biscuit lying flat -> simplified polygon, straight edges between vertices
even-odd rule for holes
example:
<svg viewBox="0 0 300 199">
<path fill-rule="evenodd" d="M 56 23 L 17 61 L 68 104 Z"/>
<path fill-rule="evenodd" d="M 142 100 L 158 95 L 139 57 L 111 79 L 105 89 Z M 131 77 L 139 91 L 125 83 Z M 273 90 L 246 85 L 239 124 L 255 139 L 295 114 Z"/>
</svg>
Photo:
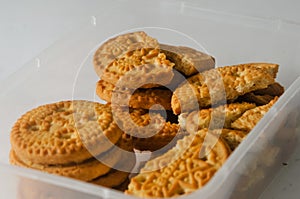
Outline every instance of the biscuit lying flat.
<svg viewBox="0 0 300 199">
<path fill-rule="evenodd" d="M 164 44 L 160 44 L 160 51 L 166 54 L 167 58 L 175 64 L 174 68 L 182 73 L 186 76 L 190 76 L 199 72 L 210 69 L 215 67 L 215 62 L 213 57 L 202 52 L 196 50 L 192 48 L 181 46 L 173 46 Z"/>
<path fill-rule="evenodd" d="M 16 122 L 12 129 L 10 137 L 12 148 L 20 159 L 26 162 L 31 162 L 37 164 L 44 164 L 49 165 L 62 164 L 79 163 L 90 158 L 94 155 L 98 155 L 110 149 L 119 139 L 123 133 L 113 120 L 112 114 L 110 106 L 87 101 L 64 101 L 56 103 L 41 106 L 26 113 Z"/>
<path fill-rule="evenodd" d="M 184 113 L 180 114 L 179 119 L 179 123 L 181 127 L 182 128 L 186 129 L 189 133 L 192 133 L 198 130 L 205 128 L 215 129 L 226 128 L 231 128 L 231 123 L 241 116 L 244 112 L 250 109 L 256 108 L 255 104 L 253 104 L 244 102 L 242 103 L 235 103 L 223 105 L 218 106 L 220 107 L 206 109 L 202 109 L 198 111 L 194 111 L 190 113 Z"/>
<path fill-rule="evenodd" d="M 275 64 L 265 64 L 256 65 L 258 64 L 244 64 L 222 67 L 205 71 L 188 78 L 186 83 L 177 88 L 173 94 L 171 103 L 174 114 L 178 114 L 182 112 L 188 112 L 210 106 L 211 104 L 224 103 L 228 100 L 233 100 L 244 94 L 260 89 L 266 88 L 275 82 L 273 71 L 264 70 L 264 68 L 271 68 L 268 66 L 272 66 Z"/>
<path fill-rule="evenodd" d="M 105 68 L 115 60 L 123 56 L 127 53 L 131 51 L 143 48 L 158 48 L 159 46 L 157 40 L 149 36 L 144 32 L 142 31 L 137 31 L 139 32 L 135 32 L 119 35 L 115 37 L 108 40 L 99 47 L 95 53 L 94 56 L 93 60 L 94 64 L 94 68 L 99 77 L 101 77 Z"/>
<path fill-rule="evenodd" d="M 158 157 L 147 162 L 138 175 L 132 178 L 127 190 L 126 193 L 141 197 L 148 198 L 153 197 L 157 198 L 164 197 L 174 197 L 190 193 L 204 186 L 213 176 L 216 171 L 221 167 L 228 157 L 230 153 L 230 150 L 228 146 L 222 139 L 217 137 L 213 133 L 209 133 L 205 130 L 201 130 L 193 134 L 185 137 L 177 142 L 176 146 L 161 156 Z"/>
<path fill-rule="evenodd" d="M 98 177 L 104 175 L 110 171 L 110 167 L 100 162 L 96 159 L 92 158 L 79 164 L 63 165 L 47 165 L 35 164 L 25 163 L 17 157 L 17 156 L 13 150 L 10 153 L 10 164 L 19 166 L 38 170 L 49 173 L 58 175 L 72 178 L 85 181 L 89 181 Z M 111 162 L 109 163 L 115 163 L 119 160 L 115 158 L 114 157 L 114 162 L 113 160 L 109 160 L 110 156 L 109 156 L 105 158 Z M 118 154 L 108 153 L 110 155 L 116 155 Z M 116 157 L 119 158 L 121 157 Z"/>
<path fill-rule="evenodd" d="M 99 80 L 97 84 L 96 91 L 97 95 L 102 99 L 109 102 L 123 106 L 128 106 L 131 108 L 136 108 L 147 109 L 154 108 L 153 105 L 157 104 L 162 105 L 164 109 L 168 110 L 172 110 L 171 107 L 171 103 L 172 91 L 168 90 L 169 89 L 159 87 L 155 88 L 145 89 L 138 89 L 134 91 L 127 89 L 117 88 L 112 84 L 109 83 L 102 80 Z"/>
<path fill-rule="evenodd" d="M 262 106 L 259 106 L 253 109 L 247 111 L 239 118 L 232 123 L 232 127 L 236 129 L 247 131 L 247 132 L 251 131 L 260 120 L 269 110 L 274 104 L 278 99 L 278 97 L 275 97 L 274 99 L 267 104 Z"/>
<path fill-rule="evenodd" d="M 101 79 L 114 85 L 119 88 L 123 87 L 127 88 L 136 89 L 141 87 L 145 88 L 149 88 L 156 87 L 160 85 L 166 85 L 170 83 L 174 75 L 173 70 L 174 63 L 173 63 L 166 59 L 166 55 L 160 52 L 159 49 L 142 48 L 132 51 L 128 52 L 123 56 L 115 60 L 106 67 L 101 76 Z"/>
</svg>

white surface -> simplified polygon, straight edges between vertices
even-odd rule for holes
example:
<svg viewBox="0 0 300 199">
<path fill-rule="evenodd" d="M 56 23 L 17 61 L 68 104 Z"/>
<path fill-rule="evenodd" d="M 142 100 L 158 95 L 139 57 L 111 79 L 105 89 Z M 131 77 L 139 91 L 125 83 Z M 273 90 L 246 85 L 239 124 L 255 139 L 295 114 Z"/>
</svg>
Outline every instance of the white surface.
<svg viewBox="0 0 300 199">
<path fill-rule="evenodd" d="M 0 81 L 4 79 L 17 70 L 24 64 L 35 57 L 43 50 L 68 33 L 76 30 L 91 20 L 91 16 L 105 12 L 110 13 L 111 10 L 105 9 L 110 6 L 106 5 L 108 1 L 46 1 L 33 1 L 0 1 L 0 52 L 1 56 L 0 63 Z M 215 10 L 234 15 L 244 15 L 275 20 L 283 20 L 295 23 L 300 23 L 300 15 L 298 11 L 300 7 L 299 1 L 274 1 L 270 0 L 262 1 L 256 0 L 250 1 L 208 1 L 191 1 L 191 5 L 199 4 L 205 10 Z M 283 198 L 298 199 L 300 194 L 300 174 L 297 168 L 300 168 L 300 157 L 293 157 L 286 167 L 284 167 L 274 181 L 268 188 L 261 199 L 268 199 L 270 198 L 279 199 Z M 113 3 L 117 6 L 117 0 Z"/>
</svg>

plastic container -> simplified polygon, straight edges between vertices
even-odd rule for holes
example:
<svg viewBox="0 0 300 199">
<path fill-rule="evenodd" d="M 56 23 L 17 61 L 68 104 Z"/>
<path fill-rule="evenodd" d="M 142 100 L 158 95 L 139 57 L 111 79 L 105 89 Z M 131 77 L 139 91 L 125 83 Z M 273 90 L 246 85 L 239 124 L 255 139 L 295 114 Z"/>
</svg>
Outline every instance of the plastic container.
<svg viewBox="0 0 300 199">
<path fill-rule="evenodd" d="M 206 51 L 216 57 L 218 66 L 229 65 L 248 62 L 272 62 L 280 64 L 280 69 L 277 79 L 286 89 L 285 93 L 247 137 L 205 187 L 181 198 L 213 199 L 218 198 L 226 199 L 233 198 L 257 198 L 269 183 L 291 154 L 298 153 L 294 149 L 299 138 L 300 111 L 300 60 L 298 60 L 300 25 L 280 21 L 231 15 L 221 13 L 202 10 L 177 1 L 159 1 L 155 3 L 155 9 L 144 9 L 147 5 L 133 4 L 127 1 L 121 1 L 117 4 L 112 3 L 108 13 L 102 13 L 96 16 L 79 30 L 62 39 L 47 49 L 4 82 L 0 82 L 0 123 L 0 198 L 61 198 L 68 199 L 121 198 L 125 199 L 134 197 L 125 195 L 120 192 L 67 178 L 47 174 L 33 170 L 10 166 L 7 161 L 10 148 L 9 139 L 10 130 L 15 121 L 25 112 L 42 104 L 71 99 L 82 99 L 95 100 L 95 84 L 98 79 L 93 69 L 92 62 L 92 55 L 99 44 L 116 34 L 130 31 L 143 30 L 163 43 L 191 46 Z M 119 23 L 120 19 L 127 23 Z"/>
</svg>

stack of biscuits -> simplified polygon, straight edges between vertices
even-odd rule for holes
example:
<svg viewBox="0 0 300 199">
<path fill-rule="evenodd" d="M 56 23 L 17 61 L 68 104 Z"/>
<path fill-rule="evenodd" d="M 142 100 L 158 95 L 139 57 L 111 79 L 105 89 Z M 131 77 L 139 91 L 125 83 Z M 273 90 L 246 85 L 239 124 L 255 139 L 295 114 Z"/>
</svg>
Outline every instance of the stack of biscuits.
<svg viewBox="0 0 300 199">
<path fill-rule="evenodd" d="M 129 174 L 136 162 L 133 150 L 132 140 L 121 131 L 113 120 L 110 106 L 88 101 L 79 101 L 65 101 L 41 106 L 26 113 L 16 122 L 11 132 L 11 145 L 10 160 L 11 164 L 43 171 L 48 173 L 60 175 L 104 186 L 112 188 L 117 188 L 128 181 Z"/>
<path fill-rule="evenodd" d="M 94 68 L 99 78 L 96 88 L 96 93 L 106 104 L 81 100 L 65 101 L 41 106 L 26 113 L 16 122 L 11 131 L 11 145 L 10 160 L 12 164 L 73 178 L 87 182 L 121 190 L 128 194 L 144 198 L 159 197 L 174 197 L 191 193 L 204 186 L 222 166 L 230 155 L 246 137 L 260 120 L 276 102 L 285 90 L 276 80 L 279 65 L 270 63 L 249 63 L 215 68 L 215 59 L 211 56 L 188 47 L 161 44 L 144 32 L 133 32 L 112 38 L 103 43 L 94 53 Z M 136 162 L 136 150 L 156 153 L 153 158 L 144 164 L 137 175 L 128 179 Z"/>
<path fill-rule="evenodd" d="M 94 55 L 94 67 L 100 79 L 97 83 L 96 92 L 99 97 L 112 105 L 116 119 L 120 128 L 133 137 L 134 149 L 154 151 L 164 148 L 178 138 L 183 137 L 178 132 L 179 128 L 177 120 L 177 116 L 172 113 L 171 100 L 174 91 L 186 78 L 202 71 L 214 68 L 215 64 L 213 57 L 188 47 L 159 44 L 157 40 L 151 37 L 144 32 L 135 32 L 118 36 L 110 39 L 100 46 Z"/>
</svg>

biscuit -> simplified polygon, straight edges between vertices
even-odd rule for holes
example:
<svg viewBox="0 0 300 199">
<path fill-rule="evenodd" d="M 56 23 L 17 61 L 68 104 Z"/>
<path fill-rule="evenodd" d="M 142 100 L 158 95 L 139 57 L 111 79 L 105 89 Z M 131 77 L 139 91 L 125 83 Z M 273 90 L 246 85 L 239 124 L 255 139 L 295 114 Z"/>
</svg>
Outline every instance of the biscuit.
<svg viewBox="0 0 300 199">
<path fill-rule="evenodd" d="M 248 132 L 250 132 L 260 120 L 269 110 L 274 104 L 278 99 L 278 97 L 275 97 L 274 99 L 267 104 L 262 106 L 259 106 L 253 109 L 247 111 L 240 117 L 231 124 L 232 128 L 245 131 Z"/>
<path fill-rule="evenodd" d="M 125 192 L 127 189 L 130 182 L 130 180 L 128 177 L 123 183 L 115 187 L 113 187 L 113 189 L 118 191 Z"/>
<path fill-rule="evenodd" d="M 143 48 L 128 52 L 123 56 L 115 60 L 105 68 L 101 77 L 105 81 L 115 85 L 117 87 L 124 87 L 134 89 L 141 88 L 150 88 L 168 84 L 171 82 L 174 75 L 173 70 L 174 63 L 173 63 L 166 59 L 166 55 L 160 52 L 159 49 L 146 48 Z"/>
<path fill-rule="evenodd" d="M 156 107 L 153 105 L 157 104 L 161 105 L 166 110 L 171 110 L 171 103 L 172 91 L 169 90 L 163 87 L 152 88 L 148 89 L 142 89 L 142 88 L 134 90 L 118 88 L 117 89 L 114 85 L 104 81 L 105 80 L 99 80 L 97 83 L 96 92 L 99 97 L 107 102 L 111 102 L 113 98 L 113 103 L 122 106 L 128 106 L 132 108 L 150 109 Z"/>
<path fill-rule="evenodd" d="M 177 142 L 176 146 L 161 156 L 147 162 L 138 175 L 132 178 L 125 193 L 145 198 L 154 197 L 160 198 L 163 197 L 174 197 L 190 193 L 202 187 L 212 178 L 214 174 L 227 159 L 231 152 L 227 144 L 222 139 L 214 135 L 214 132 L 208 134 L 207 130 L 201 130 L 195 133 L 185 137 Z"/>
<path fill-rule="evenodd" d="M 282 86 L 277 82 L 276 82 L 273 84 L 269 85 L 266 89 L 262 89 L 251 92 L 239 97 L 237 100 L 238 101 L 243 101 L 250 102 L 254 103 L 259 106 L 267 104 L 276 96 L 281 96 L 284 92 L 284 87 Z"/>
<path fill-rule="evenodd" d="M 123 56 L 127 53 L 133 50 L 136 50 L 142 48 L 158 48 L 159 46 L 157 40 L 149 36 L 144 32 L 142 31 L 137 31 L 139 32 L 135 32 L 119 35 L 113 38 L 111 38 L 101 45 L 96 51 L 93 58 L 94 68 L 99 77 L 101 77 L 105 68 L 115 60 Z"/>
<path fill-rule="evenodd" d="M 21 160 L 27 162 L 31 162 L 37 164 L 44 164 L 51 165 L 62 164 L 79 163 L 92 157 L 100 154 L 106 151 L 114 145 L 119 139 L 123 132 L 119 129 L 117 125 L 113 120 L 110 106 L 88 101 L 65 101 L 41 106 L 26 113 L 16 122 L 12 129 L 10 137 L 12 148 Z"/>
<path fill-rule="evenodd" d="M 266 88 L 275 82 L 274 77 L 262 68 L 258 68 L 257 65 L 253 66 L 250 64 L 239 64 L 241 65 L 227 66 L 209 70 L 195 75 L 187 79 L 187 82 L 178 87 L 174 92 L 171 101 L 172 110 L 176 114 L 183 112 L 188 112 L 209 106 L 213 104 L 223 103 L 227 100 L 234 100 L 240 96 L 253 91 Z M 262 66 L 268 67 L 268 63 Z"/>
<path fill-rule="evenodd" d="M 195 49 L 183 46 L 173 46 L 164 44 L 160 44 L 160 51 L 166 54 L 167 58 L 175 64 L 174 68 L 182 73 L 186 76 L 190 76 L 199 72 L 201 72 L 205 70 L 211 69 L 215 67 L 215 59 L 211 56 L 199 51 L 195 50 Z"/>
<path fill-rule="evenodd" d="M 113 108 L 115 121 L 124 132 L 129 135 L 133 137 L 133 144 L 135 149 L 142 150 L 148 150 L 153 151 L 158 150 L 165 146 L 169 144 L 172 145 L 171 141 L 182 137 L 182 133 L 179 130 L 179 125 L 175 123 L 167 122 L 165 118 L 158 112 L 154 111 L 150 112 L 144 109 L 130 109 L 128 113 L 126 110 L 119 107 Z"/>
<path fill-rule="evenodd" d="M 135 154 L 134 156 L 133 151 L 132 138 L 130 142 L 125 139 L 120 139 L 117 144 L 106 152 L 94 158 L 91 158 L 80 163 L 61 165 L 49 165 L 35 164 L 30 162 L 26 162 L 22 160 L 17 156 L 13 150 L 11 150 L 10 155 L 10 164 L 24 167 L 38 170 L 49 173 L 63 176 L 73 178 L 84 181 L 90 181 L 101 176 L 106 174 L 110 172 L 111 168 L 119 168 L 118 164 L 126 158 L 128 162 L 125 166 L 129 167 L 128 164 L 135 165 Z M 131 168 L 122 167 L 123 170 L 126 171 L 126 169 L 133 169 Z M 124 153 L 123 150 L 129 151 L 132 153 Z"/>
<path fill-rule="evenodd" d="M 122 171 L 114 169 L 113 168 L 110 172 L 105 175 L 95 179 L 90 182 L 91 183 L 102 186 L 111 188 L 116 187 L 117 187 L 123 183 L 123 182 L 127 180 L 130 174 L 129 172 Z"/>
<path fill-rule="evenodd" d="M 232 151 L 237 148 L 240 143 L 244 140 L 247 134 L 247 132 L 238 130 L 228 129 L 222 129 L 220 136 L 224 139 L 229 146 Z"/>
<path fill-rule="evenodd" d="M 120 149 L 122 149 L 125 151 L 118 151 L 121 155 L 118 159 L 117 165 L 113 165 L 112 169 L 105 175 L 101 176 L 90 181 L 91 183 L 111 188 L 116 187 L 120 185 L 125 181 L 126 181 L 130 174 L 136 163 L 136 157 L 134 153 L 133 148 L 132 138 L 124 133 L 122 136 L 121 140 Z M 112 155 L 111 158 L 115 158 Z"/>
<path fill-rule="evenodd" d="M 279 71 L 279 66 L 278 64 L 268 63 L 250 63 L 248 64 L 254 67 L 262 69 L 268 73 L 275 79 L 277 77 L 278 69 Z"/>
<path fill-rule="evenodd" d="M 179 115 L 179 123 L 181 127 L 182 128 L 186 130 L 188 131 L 186 132 L 192 133 L 200 129 L 207 128 L 213 129 L 220 128 L 231 128 L 231 123 L 241 116 L 244 112 L 250 109 L 256 108 L 255 104 L 253 104 L 244 102 L 242 103 L 235 103 L 223 105 L 221 105 L 215 108 L 203 109 L 189 113 L 183 113 Z"/>
</svg>

